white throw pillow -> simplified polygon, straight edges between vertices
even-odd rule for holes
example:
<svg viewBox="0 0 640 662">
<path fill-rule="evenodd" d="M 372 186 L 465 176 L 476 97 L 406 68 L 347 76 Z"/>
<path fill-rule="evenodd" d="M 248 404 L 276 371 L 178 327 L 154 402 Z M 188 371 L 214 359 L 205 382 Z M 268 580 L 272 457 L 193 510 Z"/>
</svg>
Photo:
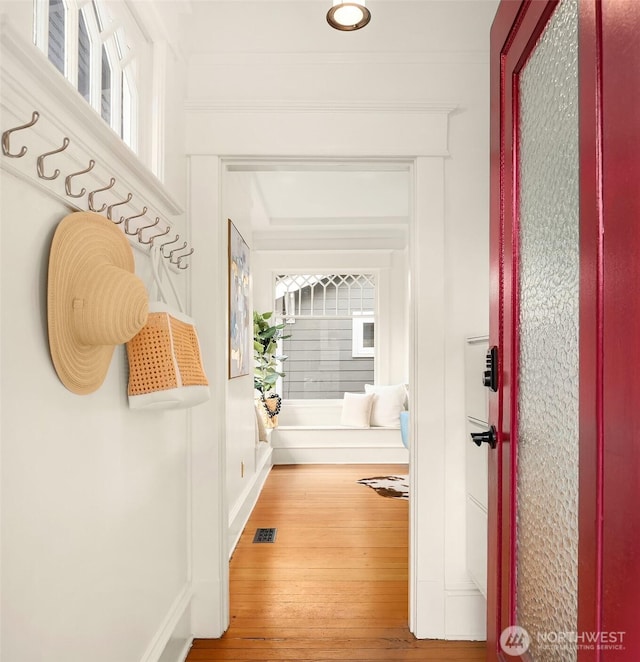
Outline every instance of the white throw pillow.
<svg viewBox="0 0 640 662">
<path fill-rule="evenodd" d="M 375 385 L 365 384 L 365 393 L 374 395 L 374 399 L 370 419 L 370 425 L 373 427 L 400 427 L 400 412 L 404 410 L 407 397 L 407 390 L 404 384 L 390 385 Z"/>
<path fill-rule="evenodd" d="M 374 396 L 374 394 L 344 393 L 343 404 L 341 416 L 341 425 L 353 427 L 367 428 L 370 427 L 370 417 Z"/>
</svg>

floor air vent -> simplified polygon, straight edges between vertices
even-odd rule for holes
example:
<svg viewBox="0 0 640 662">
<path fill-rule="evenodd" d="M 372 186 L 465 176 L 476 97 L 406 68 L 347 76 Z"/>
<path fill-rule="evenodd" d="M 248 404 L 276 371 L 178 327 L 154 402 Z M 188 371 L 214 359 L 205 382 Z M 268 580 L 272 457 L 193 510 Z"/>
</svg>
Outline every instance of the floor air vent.
<svg viewBox="0 0 640 662">
<path fill-rule="evenodd" d="M 254 536 L 253 543 L 275 543 L 277 529 L 275 528 L 258 528 Z"/>
</svg>

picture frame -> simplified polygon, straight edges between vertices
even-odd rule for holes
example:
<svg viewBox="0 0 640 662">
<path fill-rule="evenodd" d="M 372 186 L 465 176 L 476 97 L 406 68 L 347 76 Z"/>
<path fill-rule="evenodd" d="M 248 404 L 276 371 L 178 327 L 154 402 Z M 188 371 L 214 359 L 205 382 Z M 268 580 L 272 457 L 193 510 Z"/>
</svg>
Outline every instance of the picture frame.
<svg viewBox="0 0 640 662">
<path fill-rule="evenodd" d="M 250 253 L 249 248 L 242 236 L 232 221 L 228 219 L 228 320 L 229 325 L 228 330 L 228 377 L 232 379 L 250 374 L 252 358 L 252 316 L 250 308 L 251 275 L 250 268 Z"/>
</svg>

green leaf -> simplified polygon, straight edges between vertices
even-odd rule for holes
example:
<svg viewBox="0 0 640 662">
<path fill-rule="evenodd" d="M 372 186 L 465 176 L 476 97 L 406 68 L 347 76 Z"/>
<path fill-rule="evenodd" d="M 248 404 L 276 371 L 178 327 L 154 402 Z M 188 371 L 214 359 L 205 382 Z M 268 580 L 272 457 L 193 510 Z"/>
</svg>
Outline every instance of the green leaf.
<svg viewBox="0 0 640 662">
<path fill-rule="evenodd" d="M 253 311 L 254 327 L 254 387 L 263 394 L 271 390 L 276 384 L 278 379 L 285 374 L 277 370 L 278 362 L 286 360 L 287 356 L 275 356 L 278 349 L 278 339 L 291 336 L 283 336 L 282 332 L 287 326 L 283 323 L 271 325 L 269 321 L 273 315 L 273 310 L 262 313 Z"/>
</svg>

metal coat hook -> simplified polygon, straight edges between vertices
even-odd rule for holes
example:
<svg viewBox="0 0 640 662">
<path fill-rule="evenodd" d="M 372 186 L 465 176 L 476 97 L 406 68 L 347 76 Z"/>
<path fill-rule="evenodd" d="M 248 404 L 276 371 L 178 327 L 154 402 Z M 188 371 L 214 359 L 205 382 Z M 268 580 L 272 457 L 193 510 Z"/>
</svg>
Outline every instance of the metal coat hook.
<svg viewBox="0 0 640 662">
<path fill-rule="evenodd" d="M 46 153 L 39 155 L 37 159 L 37 170 L 38 176 L 42 179 L 49 180 L 53 180 L 57 178 L 60 174 L 60 170 L 56 168 L 51 176 L 46 175 L 44 172 L 44 159 L 49 156 L 59 153 L 63 151 L 67 148 L 70 143 L 69 139 L 65 136 L 63 140 L 63 144 L 61 147 Z"/>
<path fill-rule="evenodd" d="M 178 259 L 173 263 L 176 264 L 178 268 L 183 269 L 187 269 L 188 265 L 189 264 L 182 266 L 182 260 L 188 257 L 194 253 L 194 249 L 192 247 L 189 252 L 178 257 Z"/>
<path fill-rule="evenodd" d="M 171 263 L 178 265 L 182 259 L 188 257 L 195 251 L 192 247 L 189 252 L 179 256 L 175 260 L 173 254 L 183 249 L 187 246 L 186 241 L 184 245 L 181 249 L 175 249 L 170 252 L 169 258 Z"/>
<path fill-rule="evenodd" d="M 33 111 L 31 121 L 3 132 L 2 137 L 2 151 L 5 156 L 12 158 L 22 158 L 28 151 L 26 146 L 22 146 L 18 153 L 11 153 L 10 146 L 10 137 L 12 133 L 32 127 L 39 119 L 39 111 Z"/>
<path fill-rule="evenodd" d="M 65 192 L 69 197 L 78 198 L 82 197 L 86 193 L 86 189 L 83 187 L 80 192 L 76 194 L 71 192 L 71 178 L 82 175 L 87 173 L 91 171 L 95 165 L 95 162 L 92 158 L 89 162 L 89 166 L 85 169 L 69 175 L 65 178 Z"/>
<path fill-rule="evenodd" d="M 118 221 L 114 221 L 112 217 L 112 210 L 117 206 L 126 204 L 131 201 L 133 196 L 130 192 L 126 199 L 120 202 L 115 203 L 107 207 L 107 218 L 117 224 L 121 223 L 123 220 Z"/>
<path fill-rule="evenodd" d="M 173 259 L 173 254 L 177 252 L 182 250 L 187 247 L 187 242 L 185 241 L 181 247 L 177 248 L 174 249 L 170 251 L 168 256 L 163 254 L 164 257 L 169 259 L 171 263 L 174 263 Z"/>
<path fill-rule="evenodd" d="M 163 257 L 168 257 L 170 256 L 165 255 L 164 248 L 165 246 L 170 245 L 177 242 L 179 240 L 180 236 L 178 233 L 174 239 L 168 242 L 166 242 L 160 245 L 160 251 Z"/>
<path fill-rule="evenodd" d="M 97 193 L 106 191 L 112 188 L 115 185 L 116 181 L 112 176 L 109 185 L 89 192 L 88 197 L 88 205 L 90 210 L 94 212 L 103 212 L 107 207 L 106 202 L 99 208 L 95 208 L 94 203 L 94 197 Z"/>
<path fill-rule="evenodd" d="M 147 208 L 148 207 L 144 206 L 142 212 L 138 214 L 128 217 L 121 217 L 120 222 L 121 224 L 124 220 L 124 230 L 125 234 L 130 235 L 137 235 L 137 230 L 133 232 L 129 232 L 129 222 L 135 219 L 143 217 L 147 212 Z"/>
<path fill-rule="evenodd" d="M 146 241 L 142 240 L 142 231 L 156 226 L 160 223 L 160 217 L 156 217 L 155 221 L 149 225 L 141 226 L 136 232 L 138 237 L 138 241 L 143 244 L 151 244 L 152 240 Z"/>
<path fill-rule="evenodd" d="M 140 243 L 147 244 L 153 246 L 155 239 L 166 235 L 170 232 L 171 228 L 170 226 L 167 226 L 165 230 L 164 231 L 149 238 L 149 240 L 147 241 L 142 240 L 140 235 L 139 234 L 139 239 Z"/>
<path fill-rule="evenodd" d="M 177 264 L 178 269 L 184 270 L 188 268 L 190 264 L 186 264 L 182 265 L 181 260 L 183 258 L 179 258 Z"/>
</svg>

